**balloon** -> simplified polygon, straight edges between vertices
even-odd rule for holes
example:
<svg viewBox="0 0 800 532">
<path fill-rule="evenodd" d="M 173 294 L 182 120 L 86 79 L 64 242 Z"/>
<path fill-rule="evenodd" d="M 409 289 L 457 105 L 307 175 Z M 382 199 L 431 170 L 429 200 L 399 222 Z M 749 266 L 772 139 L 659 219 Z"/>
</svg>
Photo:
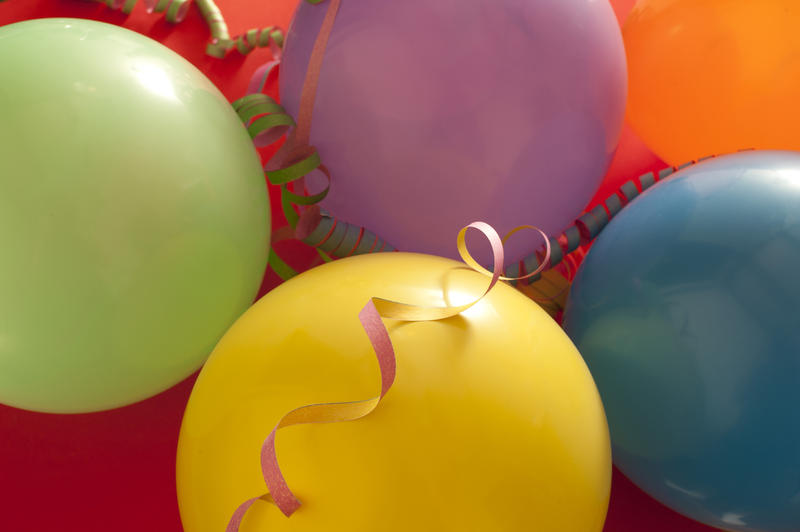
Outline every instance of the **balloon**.
<svg viewBox="0 0 800 532">
<path fill-rule="evenodd" d="M 601 233 L 572 285 L 565 315 L 565 328 L 583 355 L 598 384 L 609 419 L 615 462 L 635 483 L 669 507 L 709 525 L 735 531 L 795 532 L 800 521 L 800 410 L 800 329 L 798 325 L 800 246 L 800 154 L 792 152 L 746 152 L 699 163 L 650 188 L 619 213 Z"/>
<path fill-rule="evenodd" d="M 795 101 L 800 88 L 800 35 L 796 30 L 800 22 L 800 4 L 794 0 L 764 0 L 755 2 L 719 0 L 641 0 L 630 14 L 623 28 L 629 68 L 629 121 L 655 153 L 672 165 L 709 155 L 727 153 L 743 149 L 800 149 L 800 140 L 796 125 L 800 120 L 800 110 Z"/>
<path fill-rule="evenodd" d="M 51 412 L 84 412 L 116 407 L 148 397 L 184 379 L 200 365 L 224 331 L 250 303 L 259 286 L 268 252 L 269 211 L 260 161 L 240 121 L 220 92 L 191 64 L 154 41 L 108 24 L 72 19 L 40 19 L 0 28 L 0 67 L 6 80 L 0 91 L 0 241 L 2 245 L 0 265 L 0 402 L 23 408 Z"/>
<path fill-rule="evenodd" d="M 452 235 L 475 218 L 485 220 L 503 233 L 518 225 L 532 223 L 553 234 L 566 228 L 580 212 L 600 182 L 616 146 L 623 119 L 627 80 L 619 27 L 609 3 L 590 0 L 469 0 L 460 2 L 343 0 L 333 27 L 319 77 L 310 138 L 332 175 L 331 191 L 321 205 L 341 220 L 368 228 L 399 249 L 457 257 Z M 288 112 L 296 116 L 311 51 L 328 4 L 301 3 L 288 32 L 281 78 L 281 95 Z M 518 260 L 534 251 L 524 241 L 511 241 L 508 260 Z"/>
<path fill-rule="evenodd" d="M 175 490 L 175 455 L 180 422 L 195 378 L 191 377 L 161 394 L 128 407 L 96 413 L 67 416 L 44 414 L 0 406 L 0 468 L 5 485 L 14 487 L 3 491 L 2 529 L 12 531 L 72 530 L 78 528 L 83 532 L 140 532 L 146 530 L 162 532 L 182 532 Z M 5 1 L 0 9 L 0 26 L 26 19 L 59 16 L 84 18 L 92 17 L 142 32 L 170 47 L 202 70 L 230 101 L 242 95 L 253 71 L 270 57 L 269 49 L 259 48 L 240 60 L 222 62 L 203 53 L 209 36 L 208 28 L 200 17 L 192 16 L 174 27 L 160 22 L 161 14 L 148 14 L 145 9 L 135 9 L 132 15 L 122 20 L 118 12 L 93 2 L 49 0 L 35 2 Z M 231 33 L 238 33 L 253 26 L 274 24 L 287 28 L 296 0 L 266 3 L 253 12 L 252 5 L 234 0 L 215 0 L 230 24 Z M 42 507 L 42 485 L 57 496 L 47 498 L 46 507 Z M 277 80 L 270 79 L 268 87 L 274 97 L 277 93 Z"/>
<path fill-rule="evenodd" d="M 557 530 L 567 532 L 600 532 L 606 512 L 611 471 L 607 426 L 597 391 L 581 357 L 557 325 L 537 305 L 509 286 L 500 284 L 476 306 L 451 319 L 422 322 L 387 322 L 398 358 L 396 383 L 372 415 L 356 422 L 298 426 L 277 433 L 277 449 L 281 470 L 304 504 L 288 519 L 272 504 L 256 502 L 242 522 L 241 532 L 265 530 L 374 532 L 464 530 Z M 310 403 L 372 398 L 380 382 L 375 357 L 356 314 L 372 295 L 427 307 L 471 301 L 485 289 L 489 279 L 445 258 L 404 253 L 384 253 L 339 260 L 305 272 L 270 292 L 238 320 L 220 342 L 199 376 L 186 410 L 178 447 L 177 488 L 185 532 L 221 531 L 241 502 L 266 492 L 259 461 L 260 446 L 276 421 L 291 409 Z"/>
</svg>

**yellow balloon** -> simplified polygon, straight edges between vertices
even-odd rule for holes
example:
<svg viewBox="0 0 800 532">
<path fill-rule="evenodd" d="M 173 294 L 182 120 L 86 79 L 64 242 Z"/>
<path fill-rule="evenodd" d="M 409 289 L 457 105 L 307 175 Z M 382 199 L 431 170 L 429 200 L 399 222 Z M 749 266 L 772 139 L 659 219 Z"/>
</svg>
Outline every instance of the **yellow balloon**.
<svg viewBox="0 0 800 532">
<path fill-rule="evenodd" d="M 800 150 L 800 107 L 797 103 L 800 82 L 800 1 L 790 0 L 640 0 L 628 17 L 623 29 L 629 72 L 628 120 L 648 146 L 664 160 L 672 164 L 680 164 L 703 156 L 728 153 L 747 148 Z"/>
<path fill-rule="evenodd" d="M 241 532 L 367 532 L 518 531 L 599 532 L 603 527 L 609 498 L 611 465 L 607 422 L 595 384 L 578 351 L 554 321 L 532 301 L 503 283 L 476 305 L 457 316 L 440 321 L 402 322 L 385 319 L 397 354 L 396 384 L 373 413 L 358 421 L 288 427 L 276 433 L 277 456 L 286 481 L 304 505 L 288 519 L 271 503 L 258 501 L 242 521 Z M 200 374 L 185 412 L 178 449 L 177 484 L 182 521 L 186 532 L 221 532 L 239 504 L 266 491 L 260 467 L 260 446 L 278 420 L 290 410 L 306 404 L 367 399 L 379 394 L 380 381 L 377 361 L 357 314 L 373 295 L 419 306 L 461 305 L 481 295 L 489 279 L 449 259 L 416 254 L 388 253 L 344 259 L 313 269 L 276 288 L 253 306 L 223 337 Z"/>
</svg>

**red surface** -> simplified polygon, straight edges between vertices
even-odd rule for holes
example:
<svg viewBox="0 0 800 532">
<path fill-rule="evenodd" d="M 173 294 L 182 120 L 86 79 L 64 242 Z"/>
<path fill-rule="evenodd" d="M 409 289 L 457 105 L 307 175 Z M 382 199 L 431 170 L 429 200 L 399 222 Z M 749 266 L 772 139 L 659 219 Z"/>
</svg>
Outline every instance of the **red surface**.
<svg viewBox="0 0 800 532">
<path fill-rule="evenodd" d="M 76 531 L 85 532 L 181 532 L 175 492 L 174 461 L 180 421 L 194 377 L 157 396 L 129 407 L 101 413 L 65 416 L 31 413 L 0 405 L 0 530 L 12 532 Z M 0 4 L 0 25 L 32 18 L 63 16 L 87 18 L 118 24 L 153 37 L 185 56 L 208 75 L 230 100 L 242 96 L 251 73 L 271 56 L 267 50 L 259 50 L 244 59 L 235 52 L 223 61 L 203 55 L 209 32 L 194 8 L 185 21 L 175 27 L 165 22 L 160 14 L 147 15 L 140 4 L 129 18 L 96 3 L 78 0 L 8 0 Z M 616 471 L 606 532 L 707 532 L 713 530 L 692 522 L 668 510 L 637 489 Z M 245 0 L 217 0 L 233 34 L 254 27 L 272 25 L 287 27 L 296 0 L 272 0 L 264 3 Z M 282 242 L 277 246 L 296 268 L 303 269 L 312 262 L 316 254 L 296 242 Z M 617 161 L 634 153 L 624 139 Z M 273 211 L 276 224 L 283 222 L 273 190 Z M 271 272 L 266 279 L 262 292 L 278 283 Z M 273 79 L 268 91 L 275 96 L 276 85 Z"/>
<path fill-rule="evenodd" d="M 597 205 L 602 203 L 609 197 L 618 191 L 619 187 L 628 181 L 650 171 L 658 171 L 668 166 L 655 155 L 650 150 L 626 122 L 622 132 L 617 150 L 612 160 L 608 171 L 586 210 L 590 209 Z"/>
<path fill-rule="evenodd" d="M 618 190 L 621 185 L 630 180 L 650 171 L 657 171 L 668 166 L 654 154 L 650 150 L 634 131 L 626 122 L 624 125 L 617 150 L 604 179 L 586 209 L 586 211 L 603 202 Z M 621 26 L 638 0 L 611 0 L 611 4 Z"/>
<path fill-rule="evenodd" d="M 623 24 L 627 16 L 638 0 L 609 0 L 621 26 Z"/>
</svg>

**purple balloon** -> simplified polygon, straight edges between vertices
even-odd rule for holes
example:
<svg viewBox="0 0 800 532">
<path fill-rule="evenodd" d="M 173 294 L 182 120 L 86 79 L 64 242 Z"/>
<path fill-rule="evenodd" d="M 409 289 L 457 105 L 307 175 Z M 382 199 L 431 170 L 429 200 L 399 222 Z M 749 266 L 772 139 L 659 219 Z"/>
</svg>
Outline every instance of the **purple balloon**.
<svg viewBox="0 0 800 532">
<path fill-rule="evenodd" d="M 619 26 L 607 0 L 342 0 L 323 61 L 311 128 L 311 141 L 332 173 L 331 191 L 321 206 L 344 221 L 366 227 L 400 249 L 456 257 L 455 237 L 460 228 L 475 220 L 487 221 L 502 234 L 519 225 L 533 224 L 554 235 L 571 223 L 590 199 L 606 171 L 618 141 L 624 114 L 627 81 L 625 57 Z M 288 32 L 281 78 L 281 96 L 286 109 L 296 117 L 309 57 L 328 4 L 312 5 L 302 0 Z M 516 237 L 507 250 L 508 260 L 520 260 L 541 243 Z"/>
</svg>

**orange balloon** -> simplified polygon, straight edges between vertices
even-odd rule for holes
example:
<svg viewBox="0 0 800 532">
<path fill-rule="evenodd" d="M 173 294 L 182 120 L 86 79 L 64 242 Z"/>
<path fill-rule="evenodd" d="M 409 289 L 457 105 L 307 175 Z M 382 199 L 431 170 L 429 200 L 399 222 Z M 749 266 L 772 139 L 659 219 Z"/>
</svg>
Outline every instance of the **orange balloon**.
<svg viewBox="0 0 800 532">
<path fill-rule="evenodd" d="M 629 70 L 628 121 L 652 150 L 668 163 L 678 164 L 707 155 L 726 153 L 748 148 L 800 150 L 800 107 L 797 103 L 800 83 L 800 1 L 791 0 L 639 0 L 623 27 Z"/>
</svg>

